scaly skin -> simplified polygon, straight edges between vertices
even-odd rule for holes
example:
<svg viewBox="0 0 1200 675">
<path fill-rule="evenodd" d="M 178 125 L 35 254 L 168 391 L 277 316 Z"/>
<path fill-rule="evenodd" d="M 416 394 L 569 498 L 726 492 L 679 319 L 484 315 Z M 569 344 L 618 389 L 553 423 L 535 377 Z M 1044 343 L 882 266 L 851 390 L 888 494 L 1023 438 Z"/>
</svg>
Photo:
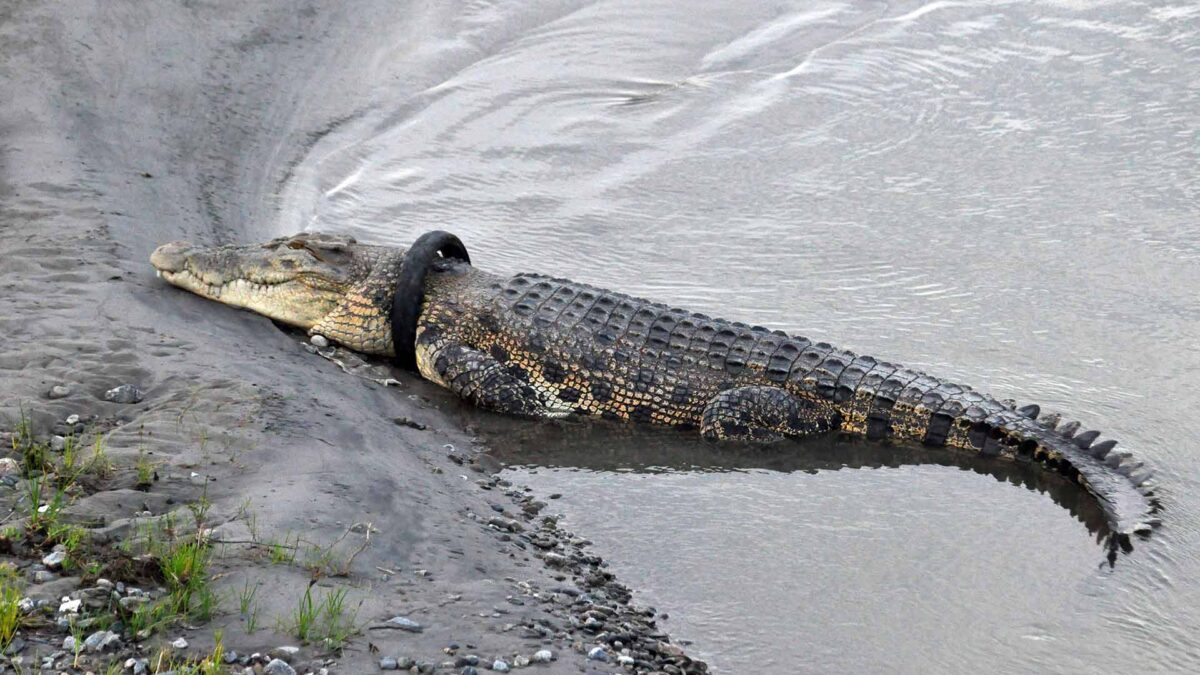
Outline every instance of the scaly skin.
<svg viewBox="0 0 1200 675">
<path fill-rule="evenodd" d="M 705 316 L 574 282 L 529 274 L 501 278 L 457 261 L 435 262 L 425 285 L 425 300 L 417 327 L 416 356 L 420 374 L 484 408 L 531 417 L 578 415 L 696 428 L 707 438 L 767 441 L 828 431 L 948 447 L 1014 461 L 1035 460 L 1075 480 L 1097 498 L 1107 517 L 1113 544 L 1128 546 L 1130 533 L 1146 533 L 1157 521 L 1149 474 L 1108 441 L 1097 444 L 1095 431 L 1076 435 L 1077 423 L 1059 425 L 1032 405 L 1020 409 L 965 387 L 899 366 L 796 336 Z M 393 356 L 389 312 L 405 249 L 363 245 L 344 237 L 301 233 L 257 247 L 198 248 L 178 242 L 159 247 L 150 260 L 168 282 L 227 304 L 247 308 L 369 354 Z"/>
</svg>

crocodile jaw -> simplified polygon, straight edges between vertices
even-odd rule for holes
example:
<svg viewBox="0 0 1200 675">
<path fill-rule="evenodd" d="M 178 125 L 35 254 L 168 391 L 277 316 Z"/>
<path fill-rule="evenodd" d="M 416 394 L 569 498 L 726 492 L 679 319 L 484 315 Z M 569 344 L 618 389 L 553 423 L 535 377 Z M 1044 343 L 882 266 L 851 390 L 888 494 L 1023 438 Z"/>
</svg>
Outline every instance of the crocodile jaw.
<svg viewBox="0 0 1200 675">
<path fill-rule="evenodd" d="M 265 246 L 202 248 L 183 242 L 173 242 L 159 247 L 151 256 L 151 262 L 160 277 L 173 285 L 227 305 L 248 309 L 284 323 L 309 330 L 334 310 L 344 298 L 352 281 L 349 269 L 342 269 L 316 258 L 310 250 L 283 245 Z"/>
</svg>

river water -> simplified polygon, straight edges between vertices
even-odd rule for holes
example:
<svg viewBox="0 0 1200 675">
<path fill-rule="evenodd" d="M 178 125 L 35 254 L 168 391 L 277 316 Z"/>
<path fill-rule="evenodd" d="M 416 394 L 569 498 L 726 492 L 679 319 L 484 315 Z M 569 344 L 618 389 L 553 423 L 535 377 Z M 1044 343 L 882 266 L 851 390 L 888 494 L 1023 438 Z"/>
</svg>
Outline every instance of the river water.
<svg viewBox="0 0 1200 675">
<path fill-rule="evenodd" d="M 1082 419 L 1156 467 L 1166 508 L 1163 527 L 1110 568 L 1094 535 L 1094 510 L 1076 490 L 1028 472 L 911 451 L 821 440 L 755 450 L 714 448 L 668 433 L 624 433 L 605 427 L 514 425 L 487 415 L 472 422 L 511 466 L 507 474 L 552 501 L 567 526 L 588 535 L 619 577 L 670 618 L 663 623 L 721 673 L 862 672 L 1194 672 L 1200 669 L 1200 434 L 1195 423 L 1200 357 L 1200 4 L 1162 2 L 696 2 L 600 2 L 449 4 L 415 9 L 408 25 L 375 29 L 388 37 L 375 59 L 411 63 L 410 75 L 380 81 L 361 73 L 372 103 L 319 138 L 282 190 L 285 229 L 334 230 L 375 242 L 406 243 L 428 228 L 448 229 L 464 239 L 477 265 L 495 272 L 540 271 L 824 340 Z"/>
</svg>

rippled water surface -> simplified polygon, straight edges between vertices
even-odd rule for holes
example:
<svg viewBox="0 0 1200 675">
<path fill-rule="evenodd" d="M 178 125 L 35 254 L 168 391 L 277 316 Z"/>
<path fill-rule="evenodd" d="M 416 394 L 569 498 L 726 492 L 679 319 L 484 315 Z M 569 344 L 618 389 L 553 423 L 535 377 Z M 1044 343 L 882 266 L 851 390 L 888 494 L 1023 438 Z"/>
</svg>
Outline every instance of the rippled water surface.
<svg viewBox="0 0 1200 675">
<path fill-rule="evenodd" d="M 569 527 L 588 534 L 619 576 L 670 617 L 666 626 L 721 672 L 1192 672 L 1200 670 L 1200 462 L 1196 384 L 1200 371 L 1200 5 L 1132 2 L 669 3 L 635 2 L 468 4 L 416 10 L 377 58 L 411 62 L 411 77 L 382 82 L 362 73 L 375 102 L 319 139 L 284 189 L 284 229 L 335 229 L 372 241 L 404 243 L 435 226 L 461 235 L 481 268 L 547 272 L 828 341 L 1077 417 L 1112 436 L 1156 467 L 1167 507 L 1161 531 L 1109 569 L 1089 528 L 1088 507 L 1072 489 L 948 458 L 821 441 L 713 457 L 714 449 L 668 434 L 627 435 L 566 426 L 523 432 L 493 418 L 477 422 L 502 457 L 517 463 L 510 476 L 549 496 Z"/>
</svg>

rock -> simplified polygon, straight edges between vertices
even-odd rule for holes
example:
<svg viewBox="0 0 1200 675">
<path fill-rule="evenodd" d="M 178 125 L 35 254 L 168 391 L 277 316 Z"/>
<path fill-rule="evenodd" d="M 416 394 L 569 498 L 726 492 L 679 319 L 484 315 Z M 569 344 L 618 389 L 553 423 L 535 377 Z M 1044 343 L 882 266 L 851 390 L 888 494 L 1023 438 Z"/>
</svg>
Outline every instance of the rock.
<svg viewBox="0 0 1200 675">
<path fill-rule="evenodd" d="M 103 589 L 110 591 L 114 589 L 115 586 L 112 581 L 104 578 L 98 578 L 95 582 L 95 587 Z"/>
<path fill-rule="evenodd" d="M 20 653 L 27 646 L 25 640 L 20 637 L 15 637 L 4 650 L 4 655 L 11 656 Z"/>
<path fill-rule="evenodd" d="M 460 675 L 478 675 L 478 670 L 473 666 L 466 666 L 460 671 Z"/>
<path fill-rule="evenodd" d="M 310 343 L 314 346 L 320 349 L 327 348 L 330 344 L 327 338 L 319 334 L 315 334 L 310 337 Z"/>
<path fill-rule="evenodd" d="M 404 426 L 418 430 L 423 430 L 428 429 L 426 425 L 415 421 L 406 417 L 397 417 L 393 419 L 394 423 L 400 426 Z"/>
<path fill-rule="evenodd" d="M 82 599 L 76 599 L 64 598 L 59 607 L 58 612 L 59 614 L 72 613 L 79 613 L 82 603 Z"/>
<path fill-rule="evenodd" d="M 549 663 L 554 659 L 553 654 L 550 650 L 543 649 L 536 652 L 531 658 L 531 663 Z"/>
<path fill-rule="evenodd" d="M 587 655 L 588 659 L 605 662 L 609 661 L 609 656 L 607 650 L 601 646 L 597 646 L 588 651 Z"/>
<path fill-rule="evenodd" d="M 64 398 L 70 395 L 71 391 L 68 386 L 59 384 L 51 387 L 47 394 L 48 398 L 53 399 L 51 400 Z"/>
<path fill-rule="evenodd" d="M 21 471 L 21 467 L 18 461 L 9 457 L 0 458 L 0 476 L 20 475 Z"/>
<path fill-rule="evenodd" d="M 104 399 L 107 401 L 122 404 L 132 404 L 141 402 L 145 397 L 144 392 L 133 385 L 129 384 L 124 384 L 104 392 Z"/>
<path fill-rule="evenodd" d="M 498 659 L 493 662 L 492 666 L 492 670 L 498 672 L 509 672 L 510 668 L 509 664 L 502 660 Z"/>
<path fill-rule="evenodd" d="M 52 572 L 45 570 L 36 570 L 33 575 L 33 581 L 37 584 L 43 584 L 56 580 L 56 575 Z"/>
<path fill-rule="evenodd" d="M 408 670 L 415 666 L 416 664 L 415 660 L 409 657 L 399 657 L 397 660 L 398 669 L 403 670 Z"/>
<path fill-rule="evenodd" d="M 263 669 L 264 675 L 297 675 L 295 670 L 287 663 L 280 659 L 276 658 L 271 660 Z"/>
<path fill-rule="evenodd" d="M 61 452 L 65 449 L 66 443 L 65 437 L 58 435 L 53 435 L 50 440 L 50 447 L 53 452 Z"/>
<path fill-rule="evenodd" d="M 380 659 L 379 666 L 381 670 L 399 670 L 398 660 L 394 657 L 385 657 Z"/>
<path fill-rule="evenodd" d="M 106 631 L 98 631 L 88 636 L 84 643 L 84 647 L 90 652 L 102 652 L 111 648 L 115 648 L 119 647 L 121 640 L 120 636 L 115 632 L 104 630 Z"/>
<path fill-rule="evenodd" d="M 64 638 L 62 645 L 62 649 L 68 652 L 74 653 L 75 647 L 75 638 L 72 636 L 68 636 Z"/>
<path fill-rule="evenodd" d="M 132 611 L 138 607 L 149 602 L 151 600 L 143 596 L 127 596 L 119 599 L 118 603 L 123 610 Z"/>
<path fill-rule="evenodd" d="M 636 661 L 633 657 L 625 654 L 622 654 L 617 657 L 618 664 L 622 666 L 631 666 L 635 665 Z"/>
<path fill-rule="evenodd" d="M 408 632 L 417 633 L 423 632 L 424 626 L 417 622 L 402 616 L 395 616 L 387 621 L 385 625 L 389 627 L 397 628 Z"/>
<path fill-rule="evenodd" d="M 489 519 L 488 524 L 498 529 L 511 532 L 519 532 L 524 530 L 523 525 L 516 520 L 504 518 L 496 516 Z"/>
<path fill-rule="evenodd" d="M 679 658 L 684 656 L 684 651 L 680 646 L 662 641 L 658 641 L 656 645 L 655 650 L 662 654 L 666 655 L 673 658 Z"/>
<path fill-rule="evenodd" d="M 171 645 L 174 649 L 181 650 L 187 649 L 189 645 L 186 639 L 181 637 L 171 643 Z"/>
<path fill-rule="evenodd" d="M 530 658 L 522 655 L 519 655 L 514 658 L 513 666 L 517 668 L 523 668 L 529 666 L 531 662 Z"/>
<path fill-rule="evenodd" d="M 238 661 L 239 656 L 236 651 L 229 650 L 224 653 L 224 662 L 228 664 L 232 664 Z"/>
<path fill-rule="evenodd" d="M 65 419 L 65 423 L 72 426 L 79 423 L 81 418 L 78 414 L 72 414 Z"/>
<path fill-rule="evenodd" d="M 36 601 L 29 597 L 23 597 L 18 603 L 18 608 L 21 613 L 26 614 L 33 611 L 37 606 Z"/>
<path fill-rule="evenodd" d="M 273 659 L 277 659 L 282 660 L 290 664 L 301 649 L 295 646 L 281 646 L 268 651 L 268 656 Z"/>
<path fill-rule="evenodd" d="M 61 568 L 62 564 L 66 560 L 67 554 L 66 549 L 60 545 L 55 547 L 51 552 L 42 558 L 42 563 L 48 568 L 52 570 Z"/>
</svg>

